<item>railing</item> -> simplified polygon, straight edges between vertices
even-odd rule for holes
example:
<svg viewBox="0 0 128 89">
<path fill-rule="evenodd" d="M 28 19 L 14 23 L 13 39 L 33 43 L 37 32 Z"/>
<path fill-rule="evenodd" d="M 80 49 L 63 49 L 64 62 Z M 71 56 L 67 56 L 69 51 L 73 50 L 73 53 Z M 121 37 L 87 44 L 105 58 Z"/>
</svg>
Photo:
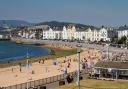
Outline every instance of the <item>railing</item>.
<svg viewBox="0 0 128 89">
<path fill-rule="evenodd" d="M 28 89 L 26 88 L 30 89 L 32 87 L 36 87 L 42 85 L 46 86 L 44 85 L 48 84 L 53 83 L 58 81 L 66 79 L 66 75 L 64 74 L 62 74 L 60 75 L 54 76 L 42 79 L 31 81 L 30 81 L 23 83 L 10 86 L 6 87 L 4 87 L 0 88 L 1 89 Z M 67 75 L 76 76 L 76 72 L 71 72 L 67 74 Z M 83 70 L 82 72 L 81 70 L 81 75 L 84 74 Z"/>
</svg>

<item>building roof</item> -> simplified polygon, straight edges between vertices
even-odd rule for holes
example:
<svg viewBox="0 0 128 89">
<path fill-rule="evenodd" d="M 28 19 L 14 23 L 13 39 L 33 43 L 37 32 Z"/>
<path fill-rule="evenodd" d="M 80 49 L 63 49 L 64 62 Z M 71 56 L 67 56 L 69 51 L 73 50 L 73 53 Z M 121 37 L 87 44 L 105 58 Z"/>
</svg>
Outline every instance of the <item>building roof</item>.
<svg viewBox="0 0 128 89">
<path fill-rule="evenodd" d="M 118 62 L 106 61 L 108 62 L 102 61 L 100 61 L 96 63 L 95 66 L 96 67 L 106 68 L 110 68 L 123 69 L 128 69 L 128 62 Z"/>
<path fill-rule="evenodd" d="M 32 26 L 27 29 L 34 30 L 41 30 L 39 29 L 45 30 L 49 30 L 50 27 L 47 25 L 39 25 L 35 26 Z"/>
<path fill-rule="evenodd" d="M 0 31 L 0 35 L 7 35 L 11 33 L 7 31 Z"/>
<path fill-rule="evenodd" d="M 63 27 L 59 26 L 61 27 L 51 27 L 53 31 L 62 31 L 63 29 Z"/>
<path fill-rule="evenodd" d="M 122 31 L 123 30 L 128 30 L 128 26 L 126 25 L 122 26 L 121 26 L 117 29 L 120 30 Z"/>
</svg>

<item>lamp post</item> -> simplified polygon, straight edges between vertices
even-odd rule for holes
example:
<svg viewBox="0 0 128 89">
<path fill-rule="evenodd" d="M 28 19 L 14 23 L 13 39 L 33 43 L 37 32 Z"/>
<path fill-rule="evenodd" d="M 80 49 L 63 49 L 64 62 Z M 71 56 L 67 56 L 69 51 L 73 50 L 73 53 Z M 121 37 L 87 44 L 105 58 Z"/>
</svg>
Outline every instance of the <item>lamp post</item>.
<svg viewBox="0 0 128 89">
<path fill-rule="evenodd" d="M 126 38 L 126 49 L 128 49 L 128 35 Z"/>
<path fill-rule="evenodd" d="M 111 60 L 109 58 L 109 44 L 107 44 L 107 60 Z"/>
<path fill-rule="evenodd" d="M 27 52 L 26 57 L 27 61 L 26 64 L 28 68 L 29 66 L 29 58 L 28 49 L 27 47 Z"/>
<path fill-rule="evenodd" d="M 80 53 L 82 45 L 78 44 L 76 45 L 77 49 L 78 59 L 78 72 L 77 77 L 78 89 L 80 89 Z"/>
<path fill-rule="evenodd" d="M 28 48 L 27 49 L 26 59 L 28 60 L 26 61 L 27 71 L 29 67 L 29 54 L 28 54 Z M 28 86 L 28 78 L 27 78 L 27 89 L 30 87 Z M 28 72 L 27 72 L 28 73 Z M 28 75 L 28 74 L 27 74 Z"/>
</svg>

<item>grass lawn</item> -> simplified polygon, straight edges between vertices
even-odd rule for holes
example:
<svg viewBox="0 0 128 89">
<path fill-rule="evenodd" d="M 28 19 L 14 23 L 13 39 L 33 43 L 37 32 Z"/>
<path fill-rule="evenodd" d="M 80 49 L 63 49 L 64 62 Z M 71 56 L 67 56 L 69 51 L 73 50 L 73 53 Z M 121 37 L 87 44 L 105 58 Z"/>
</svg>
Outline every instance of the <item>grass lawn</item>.
<svg viewBox="0 0 128 89">
<path fill-rule="evenodd" d="M 31 63 L 36 62 L 40 60 L 44 60 L 53 59 L 60 57 L 62 57 L 70 55 L 75 54 L 77 53 L 77 49 L 73 48 L 75 49 L 65 49 L 55 48 L 51 48 L 51 53 L 49 55 L 36 57 L 30 58 L 29 59 Z M 0 68 L 3 68 L 11 66 L 19 65 L 19 62 L 21 64 L 25 64 L 26 63 L 26 59 L 21 60 L 13 61 L 12 61 L 8 63 L 2 63 L 0 64 Z"/>
<path fill-rule="evenodd" d="M 115 81 L 101 80 L 89 79 L 85 79 L 80 82 L 81 84 L 81 88 L 79 89 L 117 89 L 115 88 L 122 89 L 128 89 L 128 81 Z M 69 84 L 62 86 L 54 88 L 55 89 L 78 89 L 78 86 L 77 88 L 76 83 L 72 83 L 70 84 Z"/>
</svg>

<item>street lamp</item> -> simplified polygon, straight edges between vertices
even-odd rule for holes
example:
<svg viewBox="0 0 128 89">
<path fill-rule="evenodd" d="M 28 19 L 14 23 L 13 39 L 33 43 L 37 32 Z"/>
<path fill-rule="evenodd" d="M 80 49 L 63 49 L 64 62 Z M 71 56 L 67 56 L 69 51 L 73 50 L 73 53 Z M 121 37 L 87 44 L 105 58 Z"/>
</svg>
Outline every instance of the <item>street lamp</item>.
<svg viewBox="0 0 128 89">
<path fill-rule="evenodd" d="M 128 35 L 126 38 L 126 47 L 128 50 Z"/>
<path fill-rule="evenodd" d="M 77 44 L 76 46 L 77 48 L 78 60 L 78 72 L 77 77 L 78 89 L 80 89 L 80 53 L 82 45 L 81 44 Z"/>
<path fill-rule="evenodd" d="M 26 62 L 26 66 L 29 67 L 29 56 L 28 49 L 27 47 L 27 52 L 26 57 L 27 61 Z"/>
<path fill-rule="evenodd" d="M 107 44 L 107 60 L 110 60 L 109 55 L 109 44 Z"/>
<path fill-rule="evenodd" d="M 111 44 L 106 44 L 107 48 L 106 46 L 107 50 L 106 49 L 107 53 L 107 62 L 109 60 L 110 62 L 109 51 L 109 45 Z"/>
<path fill-rule="evenodd" d="M 27 52 L 26 56 L 27 62 L 26 60 L 27 71 L 29 67 L 29 58 L 28 49 L 27 47 Z M 28 77 L 27 80 L 27 89 L 29 88 L 28 83 Z"/>
</svg>

